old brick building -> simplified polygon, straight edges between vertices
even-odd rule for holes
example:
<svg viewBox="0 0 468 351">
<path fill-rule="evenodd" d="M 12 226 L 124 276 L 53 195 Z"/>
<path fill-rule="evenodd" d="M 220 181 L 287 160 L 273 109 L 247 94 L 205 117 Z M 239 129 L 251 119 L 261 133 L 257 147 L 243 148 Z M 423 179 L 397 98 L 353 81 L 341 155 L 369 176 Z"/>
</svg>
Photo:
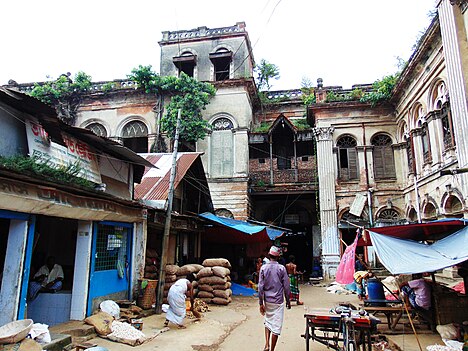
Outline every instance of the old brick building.
<svg viewBox="0 0 468 351">
<path fill-rule="evenodd" d="M 203 153 L 202 160 L 216 213 L 238 219 L 251 219 L 290 228 L 295 235 L 287 237 L 290 252 L 302 258 L 297 262 L 310 272 L 314 265 L 313 259 L 321 260 L 325 275 L 333 276 L 342 250 L 340 239 L 349 242 L 355 235 L 355 225 L 379 226 L 449 217 L 460 217 L 466 214 L 467 178 L 463 171 L 468 163 L 467 116 L 467 1 L 440 0 L 437 5 L 438 13 L 403 70 L 390 99 L 376 104 L 361 101 L 360 96 L 372 89 L 372 85 L 357 85 L 348 90 L 337 87 L 326 87 L 320 80 L 314 90 L 315 102 L 306 107 L 301 90 L 266 92 L 267 100 L 260 99 L 253 78 L 254 57 L 245 24 L 241 22 L 231 27 L 215 28 L 199 27 L 195 29 L 163 32 L 161 42 L 161 76 L 178 76 L 182 71 L 198 80 L 213 83 L 217 93 L 202 114 L 212 127 L 208 137 L 186 148 Z M 161 135 L 158 124 L 166 96 L 150 96 L 134 89 L 133 82 L 113 81 L 114 89 L 107 91 L 102 83 L 96 83 L 93 90 L 81 103 L 76 124 L 120 141 L 137 152 L 148 152 Z"/>
</svg>

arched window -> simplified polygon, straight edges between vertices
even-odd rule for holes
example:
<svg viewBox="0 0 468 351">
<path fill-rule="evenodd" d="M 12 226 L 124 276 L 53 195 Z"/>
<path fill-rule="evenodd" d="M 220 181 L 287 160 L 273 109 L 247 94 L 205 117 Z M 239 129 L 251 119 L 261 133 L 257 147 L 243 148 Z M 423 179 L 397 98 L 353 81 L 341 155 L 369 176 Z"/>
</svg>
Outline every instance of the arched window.
<svg viewBox="0 0 468 351">
<path fill-rule="evenodd" d="M 107 137 L 107 132 L 105 128 L 102 124 L 98 123 L 92 123 L 85 127 L 88 129 L 94 132 L 96 135 L 104 137 Z"/>
<path fill-rule="evenodd" d="M 357 152 L 356 148 L 357 144 L 356 140 L 350 136 L 343 136 L 338 139 L 337 144 L 338 163 L 339 179 L 344 180 L 351 180 L 358 179 L 358 165 Z"/>
<path fill-rule="evenodd" d="M 450 195 L 446 201 L 445 206 L 445 213 L 450 216 L 452 216 L 463 215 L 462 210 L 463 212 L 463 206 L 461 202 L 457 196 L 451 195 Z"/>
<path fill-rule="evenodd" d="M 441 114 L 442 129 L 443 137 L 444 147 L 446 150 L 454 147 L 456 145 L 455 144 L 451 114 L 450 106 L 451 105 L 447 104 L 442 107 L 440 112 Z"/>
<path fill-rule="evenodd" d="M 433 162 L 432 161 L 432 156 L 430 146 L 429 135 L 427 123 L 422 123 L 421 121 L 418 123 L 420 127 L 421 144 L 422 146 L 423 160 L 424 164 Z"/>
<path fill-rule="evenodd" d="M 121 137 L 125 146 L 137 153 L 144 153 L 148 152 L 148 131 L 147 127 L 143 122 L 139 121 L 131 121 L 124 126 Z"/>
<path fill-rule="evenodd" d="M 233 53 L 229 50 L 225 48 L 220 48 L 214 53 L 209 54 L 209 57 L 213 65 L 214 69 L 214 80 L 217 81 L 228 80 L 230 77 L 230 66 L 232 59 Z"/>
<path fill-rule="evenodd" d="M 392 145 L 392 141 L 390 137 L 384 134 L 377 134 L 372 138 L 371 143 L 373 146 L 373 153 L 374 171 L 375 179 L 391 179 L 396 177 L 395 170 L 394 155 Z"/>
<path fill-rule="evenodd" d="M 418 216 L 416 211 L 414 207 L 412 207 L 409 212 L 408 214 L 408 218 L 410 222 L 418 222 Z"/>
<path fill-rule="evenodd" d="M 424 212 L 423 210 L 424 218 L 425 219 L 436 219 L 437 217 L 437 212 L 436 208 L 432 203 L 428 202 L 424 207 Z"/>
<path fill-rule="evenodd" d="M 231 177 L 233 174 L 234 162 L 233 135 L 232 131 L 234 127 L 232 121 L 225 117 L 219 117 L 212 124 L 213 129 L 211 137 L 210 174 L 211 177 Z"/>
<path fill-rule="evenodd" d="M 194 77 L 194 72 L 196 64 L 197 58 L 197 56 L 193 54 L 193 53 L 189 51 L 184 51 L 181 55 L 177 57 L 173 57 L 173 61 L 174 65 L 178 68 L 179 72 L 179 76 L 182 72 L 184 73 L 191 77 Z"/>
<path fill-rule="evenodd" d="M 377 220 L 378 223 L 383 226 L 389 225 L 393 225 L 397 224 L 400 220 L 400 216 L 398 212 L 395 209 L 391 208 L 386 208 L 379 213 Z"/>
</svg>

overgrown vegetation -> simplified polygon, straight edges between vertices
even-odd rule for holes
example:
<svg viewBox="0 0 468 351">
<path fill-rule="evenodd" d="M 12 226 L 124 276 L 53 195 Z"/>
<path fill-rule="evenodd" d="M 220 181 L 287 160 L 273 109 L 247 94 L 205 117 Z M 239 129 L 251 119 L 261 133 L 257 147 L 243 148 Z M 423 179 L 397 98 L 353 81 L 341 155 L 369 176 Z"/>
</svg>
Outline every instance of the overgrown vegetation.
<svg viewBox="0 0 468 351">
<path fill-rule="evenodd" d="M 78 176 L 82 169 L 78 163 L 70 164 L 67 166 L 60 166 L 56 167 L 50 166 L 46 160 L 40 160 L 36 157 L 30 157 L 19 155 L 15 156 L 5 157 L 0 156 L 0 167 L 8 169 L 23 174 L 31 174 L 45 179 L 46 180 L 73 185 L 77 185 L 92 189 L 94 188 L 94 183 Z"/>
<path fill-rule="evenodd" d="M 261 124 L 253 129 L 253 132 L 258 133 L 267 133 L 270 128 L 272 124 L 271 122 L 261 122 Z"/>
<path fill-rule="evenodd" d="M 303 118 L 299 119 L 291 119 L 292 124 L 299 130 L 303 130 L 310 129 L 311 127 L 307 121 L 307 119 L 306 118 Z"/>
<path fill-rule="evenodd" d="M 303 77 L 301 83 L 301 89 L 302 95 L 301 97 L 303 102 L 306 107 L 316 102 L 315 89 L 313 85 L 313 84 L 309 78 Z"/>
<path fill-rule="evenodd" d="M 373 84 L 373 91 L 365 93 L 360 99 L 361 102 L 369 103 L 373 106 L 380 102 L 384 100 L 388 100 L 391 96 L 393 89 L 397 82 L 399 77 L 399 73 L 395 73 L 397 74 L 389 75 L 384 77 L 380 80 L 376 80 Z"/>
<path fill-rule="evenodd" d="M 92 77 L 81 71 L 75 75 L 73 79 L 70 78 L 70 73 L 61 75 L 57 79 L 39 84 L 35 83 L 33 90 L 29 94 L 45 103 L 54 106 L 59 117 L 65 122 L 69 124 L 73 124 L 75 120 L 78 107 L 81 101 L 82 93 L 87 91 L 92 87 L 91 78 Z"/>
<path fill-rule="evenodd" d="M 254 67 L 254 71 L 256 74 L 255 80 L 259 91 L 267 90 L 268 92 L 272 86 L 270 82 L 273 79 L 277 80 L 280 78 L 280 74 L 278 66 L 274 64 L 270 63 L 264 59 L 261 59 L 260 63 Z"/>
<path fill-rule="evenodd" d="M 147 94 L 168 94 L 171 98 L 169 104 L 165 106 L 165 112 L 160 121 L 161 132 L 166 132 L 169 137 L 173 139 L 175 134 L 178 110 L 181 109 L 180 138 L 185 141 L 190 142 L 194 142 L 200 139 L 204 139 L 211 126 L 202 117 L 202 112 L 206 107 L 210 100 L 215 94 L 215 89 L 213 85 L 204 82 L 200 82 L 193 78 L 183 73 L 180 77 L 168 76 L 163 77 L 153 71 L 151 66 L 140 66 L 133 69 L 128 78 L 136 82 L 138 87 L 143 89 Z"/>
</svg>

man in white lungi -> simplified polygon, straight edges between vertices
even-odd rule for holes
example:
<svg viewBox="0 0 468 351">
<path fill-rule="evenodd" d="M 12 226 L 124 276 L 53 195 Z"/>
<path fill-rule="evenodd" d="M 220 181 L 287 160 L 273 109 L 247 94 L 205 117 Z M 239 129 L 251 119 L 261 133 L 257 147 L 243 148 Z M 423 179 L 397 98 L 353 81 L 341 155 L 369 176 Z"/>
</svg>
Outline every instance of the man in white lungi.
<svg viewBox="0 0 468 351">
<path fill-rule="evenodd" d="M 291 309 L 290 298 L 290 291 L 289 278 L 285 267 L 279 264 L 278 260 L 281 254 L 281 249 L 273 245 L 269 250 L 270 262 L 262 266 L 260 270 L 258 288 L 260 308 L 260 313 L 264 316 L 265 334 L 265 344 L 264 351 L 274 351 L 282 328 L 284 313 L 284 307 Z M 270 344 L 270 335 L 271 337 L 271 347 Z M 286 299 L 286 305 L 284 302 Z"/>
<path fill-rule="evenodd" d="M 193 306 L 194 299 L 193 288 L 192 282 L 195 280 L 195 276 L 192 272 L 185 278 L 179 279 L 170 287 L 167 298 L 169 306 L 168 310 L 166 314 L 166 320 L 164 324 L 166 327 L 170 321 L 175 324 L 180 328 L 185 328 L 183 321 L 186 315 L 186 303 L 185 303 L 187 295 L 189 295 L 191 304 Z"/>
</svg>

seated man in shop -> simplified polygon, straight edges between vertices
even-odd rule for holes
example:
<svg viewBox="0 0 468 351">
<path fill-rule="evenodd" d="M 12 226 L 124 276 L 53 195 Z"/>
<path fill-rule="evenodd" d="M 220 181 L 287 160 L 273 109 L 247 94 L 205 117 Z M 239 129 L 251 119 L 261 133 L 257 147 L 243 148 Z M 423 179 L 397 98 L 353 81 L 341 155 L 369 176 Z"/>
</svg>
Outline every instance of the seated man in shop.
<svg viewBox="0 0 468 351">
<path fill-rule="evenodd" d="M 429 283 L 423 278 L 423 274 L 412 274 L 412 280 L 402 284 L 400 288 L 406 304 L 416 309 L 420 309 L 429 310 L 431 307 L 431 289 Z"/>
<path fill-rule="evenodd" d="M 55 292 L 62 289 L 62 282 L 64 278 L 63 270 L 61 266 L 55 263 L 55 257 L 50 255 L 47 259 L 46 264 L 41 267 L 34 276 L 32 281 L 30 282 L 28 294 L 28 300 L 31 301 L 35 299 L 40 292 Z"/>
</svg>

